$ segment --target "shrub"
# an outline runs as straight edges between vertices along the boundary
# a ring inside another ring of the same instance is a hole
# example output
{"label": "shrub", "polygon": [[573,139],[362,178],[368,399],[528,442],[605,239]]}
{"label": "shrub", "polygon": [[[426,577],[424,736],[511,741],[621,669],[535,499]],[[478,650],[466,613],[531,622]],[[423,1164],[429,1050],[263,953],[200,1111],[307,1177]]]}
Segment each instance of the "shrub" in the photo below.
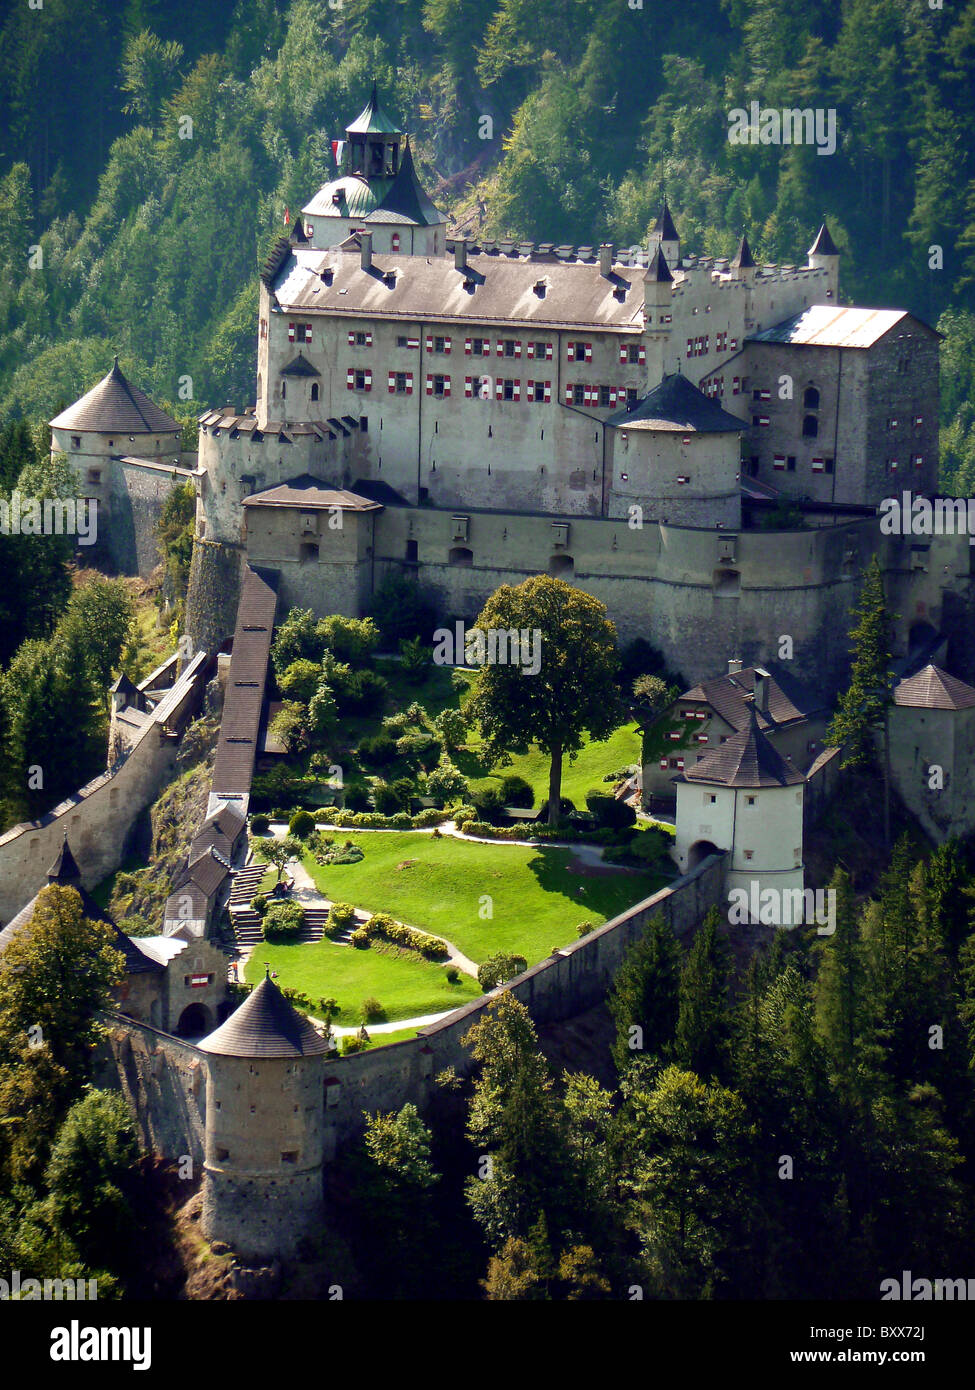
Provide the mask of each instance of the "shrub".
{"label": "shrub", "polygon": [[385,1010],[379,1000],[374,997],[368,997],[361,1002],[359,1013],[363,1023],[374,1023],[386,1021],[387,1015]]}
{"label": "shrub", "polygon": [[383,816],[391,816],[403,808],[402,799],[394,787],[380,778],[373,785],[372,792],[373,802],[377,811]]}
{"label": "shrub", "polygon": [[613,796],[591,791],[586,796],[587,807],[600,827],[618,829],[629,827],[636,823],[636,813],[633,807]]}
{"label": "shrub", "polygon": [[400,734],[407,728],[408,721],[406,712],[401,711],[391,715],[385,716],[382,721],[382,729],[391,733]]}
{"label": "shrub", "polygon": [[388,732],[382,731],[376,734],[362,738],[356,751],[360,761],[365,767],[376,768],[388,767],[395,759],[397,755],[397,742]]}
{"label": "shrub", "polygon": [[418,728],[422,728],[426,722],[427,718],[426,712],[423,706],[417,701],[413,701],[408,707],[406,711],[406,715],[407,723]]}
{"label": "shrub", "polygon": [[344,788],[343,801],[344,810],[355,813],[368,811],[370,803],[368,789],[361,783],[351,783]]}
{"label": "shrub", "polygon": [[492,824],[500,824],[504,818],[504,803],[499,788],[491,786],[475,789],[471,793],[471,800],[480,820]]}
{"label": "shrub", "polygon": [[577,935],[581,938],[591,933],[595,928],[595,924],[588,920],[581,923],[577,926]]}
{"label": "shrub", "polygon": [[458,968],[454,966],[451,966],[446,969],[445,974],[447,981],[451,984],[455,984],[459,983],[460,975]]}
{"label": "shrub", "polygon": [[467,729],[466,719],[461,709],[446,708],[439,713],[434,721],[434,726],[443,740],[444,744],[447,748],[454,748],[463,743]]}
{"label": "shrub", "polygon": [[427,595],[414,580],[394,572],[387,575],[374,593],[369,606],[370,613],[379,627],[385,646],[392,647],[403,638],[429,637],[435,624],[436,607]]}
{"label": "shrub", "polygon": [[427,793],[442,806],[466,795],[468,790],[467,782],[460,770],[446,757],[442,757],[436,767],[427,775],[426,784]]}
{"label": "shrub", "polygon": [[250,908],[261,916],[264,916],[268,908],[268,898],[264,893],[259,893],[250,901]]}
{"label": "shrub", "polygon": [[257,813],[251,816],[250,825],[251,833],[255,835],[264,835],[268,833],[270,822],[269,816],[265,813]]}
{"label": "shrub", "polygon": [[127,937],[144,937],[155,935],[155,930],[144,917],[137,915],[131,915],[119,919],[117,923],[118,927]]}
{"label": "shrub", "polygon": [[344,845],[325,844],[315,851],[315,861],[321,865],[336,865],[353,863],[361,861],[364,857],[364,851],[358,846],[347,841]]}
{"label": "shrub", "polygon": [[289,822],[289,833],[303,840],[307,839],[315,830],[315,816],[306,810],[300,809],[294,813]]}
{"label": "shrub", "polygon": [[447,958],[448,952],[445,943],[437,938],[397,922],[387,914],[377,913],[353,934],[352,941],[362,932],[365,945],[371,937],[378,937],[399,946],[415,951],[429,959],[435,960]]}
{"label": "shrub", "polygon": [[396,750],[402,756],[416,759],[425,764],[435,763],[440,754],[441,748],[440,740],[434,735],[423,731],[418,731],[403,734],[396,740]]}
{"label": "shrub", "polygon": [[391,821],[392,828],[399,829],[412,829],[412,817],[408,812],[404,811],[394,814]]}
{"label": "shrub", "polygon": [[358,619],[337,615],[330,615],[317,622],[316,632],[323,645],[342,661],[359,663],[367,660],[378,644],[380,635],[377,625],[371,618]]}
{"label": "shrub", "polygon": [[486,993],[522,973],[528,967],[525,958],[507,953],[501,952],[491,957],[479,966],[477,974],[478,982]]}
{"label": "shrub", "polygon": [[412,827],[419,828],[436,827],[443,823],[448,817],[444,810],[436,808],[426,808],[412,817]]}
{"label": "shrub", "polygon": [[508,774],[502,780],[500,786],[500,794],[502,802],[505,806],[524,808],[532,808],[534,801],[534,789],[527,780],[515,774]]}
{"label": "shrub", "polygon": [[334,902],[330,907],[324,930],[326,935],[330,938],[343,934],[355,920],[355,910],[352,904],[341,902]]}
{"label": "shrub", "polygon": [[322,669],[318,662],[305,658],[300,658],[289,665],[278,677],[278,685],[282,693],[289,698],[307,704],[313,696],[322,677]]}
{"label": "shrub", "polygon": [[343,691],[336,693],[340,712],[362,715],[379,714],[389,693],[389,686],[385,678],[370,670],[366,669],[352,672]]}
{"label": "shrub", "polygon": [[304,925],[304,912],[299,902],[287,901],[270,903],[264,917],[264,935],[267,940],[291,940],[300,933]]}
{"label": "shrub", "polygon": [[272,737],[278,740],[288,753],[295,753],[307,747],[309,740],[309,730],[307,706],[295,700],[285,700],[270,725],[269,732]]}
{"label": "shrub", "polygon": [[417,637],[400,640],[399,645],[403,675],[408,683],[416,685],[422,684],[433,664],[432,653],[428,644],[422,637]]}
{"label": "shrub", "polygon": [[360,1052],[366,1049],[367,1044],[359,1036],[344,1036],[340,1042],[340,1048],[342,1056]]}

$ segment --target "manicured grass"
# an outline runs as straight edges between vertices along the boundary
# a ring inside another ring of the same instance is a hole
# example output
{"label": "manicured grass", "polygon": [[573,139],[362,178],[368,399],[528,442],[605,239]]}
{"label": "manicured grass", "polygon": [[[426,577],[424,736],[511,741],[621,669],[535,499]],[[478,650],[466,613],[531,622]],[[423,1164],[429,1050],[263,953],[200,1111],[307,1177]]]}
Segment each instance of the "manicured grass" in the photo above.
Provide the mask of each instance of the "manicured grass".
{"label": "manicured grass", "polygon": [[303,863],[324,895],[333,900],[348,901],[363,909],[386,912],[411,925],[447,938],[472,960],[481,962],[501,949],[522,955],[531,964],[576,939],[578,924],[589,919],[597,926],[663,886],[669,879],[653,873],[618,873],[594,878],[566,871],[573,854],[568,848],[528,847],[504,843],[478,843],[414,832],[340,832],[336,835],[362,846],[366,857],[354,865],[319,866],[307,851]]}
{"label": "manicured grass", "polygon": [[[585,795],[594,788],[606,793],[612,792],[612,784],[602,781],[605,775],[641,760],[641,736],[635,724],[627,724],[619,727],[606,741],[585,743],[574,762],[563,760],[562,795],[570,799],[578,810],[585,810]],[[525,755],[513,755],[511,766],[493,769],[488,775],[475,781],[474,786],[498,785],[505,775],[519,775],[531,784],[535,793],[535,804],[539,805],[548,795],[549,759],[540,749],[534,747]],[[467,740],[468,746],[476,756],[480,741],[476,734],[470,733]],[[466,773],[462,754],[456,761]]]}
{"label": "manicured grass", "polygon": [[455,985],[446,979],[445,967],[434,963],[384,954],[372,949],[361,950],[324,940],[312,943],[290,944],[261,942],[247,963],[244,979],[253,984],[263,978],[265,961],[278,973],[278,985],[296,987],[314,1001],[321,997],[335,997],[342,1011],[333,1020],[341,1028],[360,1024],[359,1005],[368,997],[376,998],[386,1007],[387,1022],[453,1010],[481,993],[476,981],[462,974]]}

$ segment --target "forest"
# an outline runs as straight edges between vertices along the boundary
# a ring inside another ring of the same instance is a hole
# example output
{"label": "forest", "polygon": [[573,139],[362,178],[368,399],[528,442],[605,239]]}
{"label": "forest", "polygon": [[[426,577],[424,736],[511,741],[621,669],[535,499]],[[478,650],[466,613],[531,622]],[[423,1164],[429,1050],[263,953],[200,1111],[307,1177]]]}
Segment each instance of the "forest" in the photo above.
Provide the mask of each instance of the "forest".
{"label": "forest", "polygon": [[[0,419],[41,422],[100,378],[117,350],[129,375],[188,422],[206,406],[252,399],[258,270],[288,211],[300,208],[332,173],[330,142],[362,108],[372,79],[409,134],[423,179],[437,202],[460,229],[582,244],[609,239],[626,246],[644,241],[666,192],[686,248],[697,254],[729,254],[744,228],[759,260],[800,261],[824,214],[842,254],[842,293],[852,303],[903,306],[945,333],[943,475],[946,488],[970,492],[975,475],[972,393],[975,361],[975,150],[967,136],[975,116],[975,0],[935,8],[909,0],[817,0],[785,10],[773,0],[355,0],[237,0],[232,15],[212,0],[92,0],[81,28],[70,0],[47,0],[42,10],[9,8],[0,37],[0,359]],[[763,106],[836,110],[837,151],[822,158],[814,147],[732,144],[728,112],[755,99]]]}

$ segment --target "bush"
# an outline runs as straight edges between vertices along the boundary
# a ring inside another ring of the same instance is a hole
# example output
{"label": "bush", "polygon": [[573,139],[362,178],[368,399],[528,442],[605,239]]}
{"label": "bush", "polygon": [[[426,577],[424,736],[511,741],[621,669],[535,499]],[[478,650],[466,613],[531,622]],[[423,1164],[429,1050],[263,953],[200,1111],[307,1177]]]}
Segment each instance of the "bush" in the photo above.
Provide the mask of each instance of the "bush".
{"label": "bush", "polygon": [[117,923],[118,928],[128,937],[148,937],[156,934],[155,930],[144,917],[137,915],[131,915],[119,919]]}
{"label": "bush", "polygon": [[373,785],[372,793],[373,801],[377,812],[384,816],[391,816],[403,809],[403,801],[395,788],[380,778]]}
{"label": "bush", "polygon": [[429,639],[435,623],[436,606],[414,580],[394,572],[387,575],[374,593],[369,606],[370,614],[378,625],[385,645],[393,648],[400,640],[417,637]]}
{"label": "bush", "polygon": [[595,928],[595,924],[588,920],[581,923],[577,926],[577,935],[581,938],[591,933]]}
{"label": "bush", "polygon": [[385,678],[370,670],[366,669],[352,672],[343,690],[335,693],[340,712],[361,715],[377,714],[381,711],[389,693],[389,686]]}
{"label": "bush", "polygon": [[358,949],[364,949],[369,947],[369,934],[364,925],[360,926],[352,932],[349,939],[352,946]]}
{"label": "bush", "polygon": [[289,820],[289,833],[303,840],[308,838],[315,830],[315,816],[306,810],[300,809]]}
{"label": "bush", "polygon": [[380,632],[372,618],[356,619],[338,615],[331,615],[320,620],[316,626],[316,632],[324,647],[333,653],[339,660],[355,663],[366,662],[379,643]]}
{"label": "bush", "polygon": [[268,908],[268,898],[264,893],[259,893],[250,901],[250,908],[261,916],[264,916]]}
{"label": "bush", "polygon": [[435,735],[422,731],[404,733],[396,742],[397,752],[402,756],[419,760],[425,766],[435,764],[440,755],[441,749],[441,742]]}
{"label": "bush", "polygon": [[316,862],[321,865],[339,865],[360,862],[364,857],[364,851],[358,846],[348,841],[343,845],[339,846],[332,843],[323,843],[314,852]]}
{"label": "bush", "polygon": [[408,683],[416,685],[422,684],[433,664],[432,654],[428,643],[418,636],[410,639],[400,639],[399,646],[403,675]]}
{"label": "bush", "polygon": [[250,829],[252,834],[257,835],[264,835],[268,833],[270,822],[269,816],[265,813],[257,813],[251,816],[250,823]]}
{"label": "bush", "polygon": [[534,789],[527,780],[515,774],[509,774],[502,779],[500,786],[500,794],[502,802],[505,806],[528,808],[532,807],[534,802]]}
{"label": "bush", "polygon": [[374,1023],[386,1021],[387,1015],[385,1010],[379,1000],[374,997],[368,997],[361,1002],[359,1013],[363,1023]]}
{"label": "bush", "polygon": [[603,828],[620,829],[634,825],[636,821],[636,813],[633,807],[622,800],[618,800],[613,796],[591,791],[586,796],[587,807],[599,826]]}
{"label": "bush", "polygon": [[355,910],[352,904],[341,902],[334,902],[330,908],[324,930],[326,935],[331,939],[344,933],[352,924],[355,920]]}
{"label": "bush", "polygon": [[453,708],[445,708],[439,713],[434,721],[434,726],[443,740],[444,744],[447,748],[454,748],[462,744],[468,727],[462,710]]}
{"label": "bush", "polygon": [[383,731],[374,735],[364,737],[360,742],[356,751],[360,761],[364,766],[372,768],[381,768],[388,767],[397,757],[397,741],[388,733]]}
{"label": "bush", "polygon": [[340,1042],[340,1049],[343,1056],[360,1052],[366,1049],[367,1043],[357,1036],[352,1035],[343,1037]]}
{"label": "bush", "polygon": [[368,789],[361,783],[351,783],[344,788],[343,801],[343,808],[351,813],[368,811],[370,804]]}
{"label": "bush", "polygon": [[322,669],[318,662],[305,658],[300,658],[289,665],[278,677],[278,685],[283,695],[293,700],[306,704],[311,700],[322,677]]}
{"label": "bush", "polygon": [[478,983],[481,985],[483,992],[487,993],[524,972],[527,967],[525,958],[507,953],[501,952],[491,957],[479,966],[477,974]]}
{"label": "bush", "polygon": [[408,724],[408,720],[406,712],[401,711],[389,716],[385,716],[382,721],[382,729],[398,736],[403,733]]}
{"label": "bush", "polygon": [[504,803],[499,788],[492,786],[475,789],[471,793],[471,800],[480,820],[492,824],[500,824],[504,819]]}
{"label": "bush", "polygon": [[[375,937],[388,941],[396,945],[415,951],[431,960],[445,959],[448,955],[447,947],[444,942],[437,938],[397,922],[387,914],[377,913],[353,933],[352,940],[356,945],[367,944],[370,938]],[[356,941],[361,932],[363,938],[362,942]]]}
{"label": "bush", "polygon": [[457,967],[451,966],[446,969],[445,974],[447,981],[451,984],[455,984],[459,983],[460,977],[460,973]]}
{"label": "bush", "polygon": [[300,933],[304,925],[304,912],[299,902],[287,901],[270,903],[264,917],[264,935],[267,940],[291,940]]}
{"label": "bush", "polygon": [[435,768],[427,775],[426,782],[427,794],[437,801],[440,806],[466,796],[468,792],[468,785],[466,779],[457,767],[447,757],[442,757]]}

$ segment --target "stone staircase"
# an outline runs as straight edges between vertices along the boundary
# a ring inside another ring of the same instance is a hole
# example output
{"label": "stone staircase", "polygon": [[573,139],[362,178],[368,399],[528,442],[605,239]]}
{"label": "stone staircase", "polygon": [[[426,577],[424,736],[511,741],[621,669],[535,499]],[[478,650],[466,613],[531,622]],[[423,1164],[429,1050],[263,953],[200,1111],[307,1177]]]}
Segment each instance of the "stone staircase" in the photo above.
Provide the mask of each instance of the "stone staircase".
{"label": "stone staircase", "polygon": [[[241,948],[251,947],[264,940],[262,918],[249,906],[267,869],[264,864],[252,864],[238,871],[232,883],[228,907],[237,945]],[[313,942],[322,940],[328,913],[328,907],[313,907],[302,904],[305,914],[304,927],[295,940],[299,942]]]}

